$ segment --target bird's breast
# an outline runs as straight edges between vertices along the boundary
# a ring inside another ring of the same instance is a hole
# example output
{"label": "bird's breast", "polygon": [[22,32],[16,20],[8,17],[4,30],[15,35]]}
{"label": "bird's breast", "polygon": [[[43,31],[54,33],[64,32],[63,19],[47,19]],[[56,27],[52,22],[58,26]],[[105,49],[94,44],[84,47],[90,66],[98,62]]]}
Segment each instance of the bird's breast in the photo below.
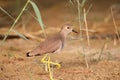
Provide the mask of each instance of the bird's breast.
{"label": "bird's breast", "polygon": [[54,53],[60,53],[60,50],[61,52],[64,47],[64,42],[62,42],[62,44],[60,46]]}

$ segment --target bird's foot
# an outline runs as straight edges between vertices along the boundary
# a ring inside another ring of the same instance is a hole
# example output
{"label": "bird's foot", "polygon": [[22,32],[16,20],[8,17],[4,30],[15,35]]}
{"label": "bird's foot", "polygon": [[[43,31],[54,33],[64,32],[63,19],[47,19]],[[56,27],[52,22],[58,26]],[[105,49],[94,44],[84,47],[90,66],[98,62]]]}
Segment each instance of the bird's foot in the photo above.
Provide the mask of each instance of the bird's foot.
{"label": "bird's foot", "polygon": [[47,66],[48,64],[57,66],[58,70],[59,69],[61,68],[61,64],[56,62],[53,62],[47,59],[51,57],[48,57],[47,53],[41,60],[41,62],[45,63]]}
{"label": "bird's foot", "polygon": [[51,70],[51,66],[50,68],[51,64],[53,65],[57,65],[58,66],[58,70],[61,66],[59,63],[51,62],[50,60],[50,56],[46,55],[41,59],[41,63],[42,62],[46,64],[46,67],[45,67],[48,72],[49,70],[50,80],[53,80],[53,70]]}

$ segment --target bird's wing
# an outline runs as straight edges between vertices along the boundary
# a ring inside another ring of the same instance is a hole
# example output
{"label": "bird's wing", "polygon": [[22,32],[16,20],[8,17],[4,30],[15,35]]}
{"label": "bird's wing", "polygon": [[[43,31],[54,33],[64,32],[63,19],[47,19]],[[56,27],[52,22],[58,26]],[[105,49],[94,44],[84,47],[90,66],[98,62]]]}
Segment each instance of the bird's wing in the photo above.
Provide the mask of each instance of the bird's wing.
{"label": "bird's wing", "polygon": [[50,40],[46,41],[49,43],[44,43],[47,45],[43,46],[41,44],[41,50],[42,48],[41,52],[44,54],[45,53],[52,53],[59,49],[61,47],[62,43],[62,41],[58,39],[53,40],[55,39]]}
{"label": "bird's wing", "polygon": [[31,54],[38,55],[40,55],[48,53],[52,53],[56,51],[61,48],[62,44],[62,43],[61,39],[59,39],[53,38],[55,39],[50,39],[46,40],[43,42],[32,51],[31,50]]}

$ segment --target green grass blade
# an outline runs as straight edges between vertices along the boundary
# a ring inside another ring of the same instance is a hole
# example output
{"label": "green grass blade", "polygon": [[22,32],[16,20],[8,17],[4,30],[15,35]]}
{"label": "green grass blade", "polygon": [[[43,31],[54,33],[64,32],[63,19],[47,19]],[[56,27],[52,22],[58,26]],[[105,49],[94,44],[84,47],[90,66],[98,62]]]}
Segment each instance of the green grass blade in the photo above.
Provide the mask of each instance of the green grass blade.
{"label": "green grass blade", "polygon": [[92,7],[92,4],[91,4],[86,12],[86,16],[87,16],[89,12]]}
{"label": "green grass blade", "polygon": [[69,3],[73,5],[73,1],[71,0],[69,0]]}
{"label": "green grass blade", "polygon": [[13,29],[12,31],[14,32],[22,38],[26,40],[28,39],[23,35],[17,31],[16,31]]}
{"label": "green grass blade", "polygon": [[45,37],[46,37],[45,30],[44,31],[44,26],[40,12],[36,4],[32,1],[30,1],[31,4],[34,10],[37,17],[39,23],[43,32]]}
{"label": "green grass blade", "polygon": [[[1,12],[2,11],[7,15],[13,20],[15,20],[8,12],[1,7],[0,8]],[[28,39],[25,37],[25,36],[18,32],[13,29],[14,30],[10,30],[16,33],[17,35],[26,40]]]}
{"label": "green grass blade", "polygon": [[7,15],[13,20],[15,20],[8,12],[1,7],[0,8],[1,12],[2,11]]}
{"label": "green grass blade", "polygon": [[81,7],[82,9],[85,4],[86,0],[82,0],[81,5]]}
{"label": "green grass blade", "polygon": [[20,13],[17,17],[12,25],[9,30],[6,34],[4,38],[0,44],[0,47],[2,45],[7,38],[9,34],[13,29],[20,18],[27,6],[30,1],[31,0],[28,0],[23,8]]}

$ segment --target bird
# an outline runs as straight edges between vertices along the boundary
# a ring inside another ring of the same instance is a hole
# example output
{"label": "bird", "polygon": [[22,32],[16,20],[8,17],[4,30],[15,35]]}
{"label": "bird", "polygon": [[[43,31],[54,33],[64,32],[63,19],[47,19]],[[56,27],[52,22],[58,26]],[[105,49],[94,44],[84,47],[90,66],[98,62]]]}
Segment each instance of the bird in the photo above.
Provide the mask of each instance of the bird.
{"label": "bird", "polygon": [[[42,42],[36,47],[34,49],[27,53],[26,54],[27,57],[40,56],[44,55],[45,54],[47,54],[50,53],[48,54],[53,53],[60,53],[60,51],[62,51],[65,45],[66,38],[69,33],[73,32],[78,33],[78,32],[73,29],[72,26],[73,25],[67,24],[66,24],[62,26],[60,31],[54,35],[46,39]],[[49,56],[47,59],[47,55],[45,55],[41,60],[41,62],[48,64],[50,64],[57,65],[59,69],[61,66],[59,63],[57,63],[45,60],[51,58]]]}
{"label": "bird", "polygon": [[61,50],[62,52],[62,50],[64,47],[66,38],[69,33],[73,32],[77,33],[78,32],[74,30],[70,24],[66,24],[62,26],[60,31],[54,35],[50,37],[44,41],[42,42],[36,47],[31,51],[26,54],[28,58],[29,57],[36,56],[40,56],[44,54],[51,53],[59,53]]}

